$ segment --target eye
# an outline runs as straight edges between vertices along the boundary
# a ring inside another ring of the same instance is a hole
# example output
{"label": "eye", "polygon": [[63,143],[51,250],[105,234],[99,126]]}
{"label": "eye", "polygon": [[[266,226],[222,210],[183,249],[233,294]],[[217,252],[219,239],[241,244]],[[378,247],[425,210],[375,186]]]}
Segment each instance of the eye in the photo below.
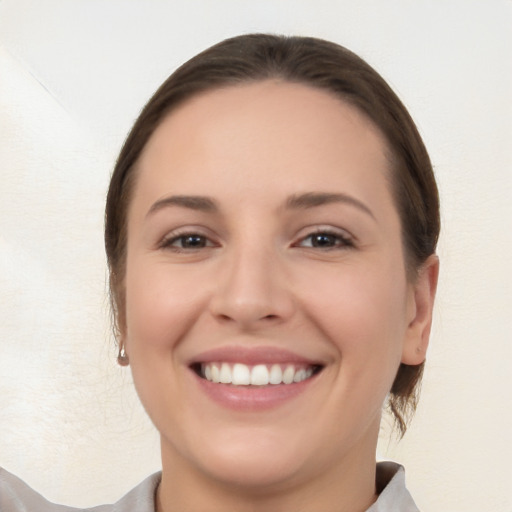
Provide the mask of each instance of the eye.
{"label": "eye", "polygon": [[182,251],[202,249],[208,247],[213,247],[216,245],[207,237],[198,233],[185,233],[173,236],[172,235],[163,240],[161,244],[161,248],[174,250],[178,252]]}
{"label": "eye", "polygon": [[347,236],[337,232],[323,230],[312,233],[301,239],[297,245],[300,247],[305,247],[325,249],[345,248],[354,246],[353,241]]}

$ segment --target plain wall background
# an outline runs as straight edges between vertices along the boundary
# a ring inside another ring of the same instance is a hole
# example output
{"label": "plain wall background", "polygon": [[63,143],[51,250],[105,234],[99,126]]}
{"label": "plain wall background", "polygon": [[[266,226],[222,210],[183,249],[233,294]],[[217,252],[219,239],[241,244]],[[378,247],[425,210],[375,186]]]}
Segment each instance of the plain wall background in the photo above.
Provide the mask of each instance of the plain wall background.
{"label": "plain wall background", "polygon": [[102,233],[104,196],[116,153],[140,108],[158,85],[178,65],[202,49],[226,37],[245,32],[262,31],[320,36],[341,43],[367,59],[393,86],[417,122],[435,165],[442,200],[443,230],[439,251],[442,266],[435,322],[419,411],[402,443],[390,442],[384,426],[379,453],[406,464],[408,485],[421,510],[451,512],[512,511],[510,459],[512,454],[512,282],[510,271],[512,244],[512,1],[508,0],[294,0],[194,0],[190,1],[96,0],[1,0],[0,13],[0,465],[20,476],[51,500],[82,507],[112,501],[159,467],[158,438],[134,394],[129,371],[117,368],[109,324]]}

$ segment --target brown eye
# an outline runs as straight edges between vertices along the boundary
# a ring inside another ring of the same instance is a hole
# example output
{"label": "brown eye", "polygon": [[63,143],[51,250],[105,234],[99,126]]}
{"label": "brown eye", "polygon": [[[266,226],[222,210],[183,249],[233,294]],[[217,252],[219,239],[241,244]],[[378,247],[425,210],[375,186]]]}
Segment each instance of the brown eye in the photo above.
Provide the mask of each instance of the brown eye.
{"label": "brown eye", "polygon": [[201,248],[207,246],[207,241],[205,237],[198,235],[192,234],[194,235],[188,235],[179,237],[176,241],[181,248]]}
{"label": "brown eye", "polygon": [[214,245],[207,237],[200,234],[194,233],[188,233],[177,236],[171,237],[163,241],[161,247],[177,251],[194,250],[200,249],[208,247],[213,247]]}
{"label": "brown eye", "polygon": [[324,232],[317,232],[309,235],[300,241],[299,246],[306,247],[324,249],[338,248],[353,247],[353,243],[349,238],[338,233]]}
{"label": "brown eye", "polygon": [[311,243],[312,247],[333,247],[337,245],[338,239],[336,236],[328,234],[320,233],[311,236]]}

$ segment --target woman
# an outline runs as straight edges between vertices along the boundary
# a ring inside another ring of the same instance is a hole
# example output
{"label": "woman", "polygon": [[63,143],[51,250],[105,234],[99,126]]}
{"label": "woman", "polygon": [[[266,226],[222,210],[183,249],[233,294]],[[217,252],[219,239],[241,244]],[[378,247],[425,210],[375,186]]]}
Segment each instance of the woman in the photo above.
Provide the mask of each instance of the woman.
{"label": "woman", "polygon": [[[120,364],[130,365],[139,397],[161,436],[162,472],[149,478],[115,505],[94,510],[179,511],[406,511],[417,510],[404,485],[403,467],[390,463],[376,465],[375,452],[383,404],[387,402],[403,435],[408,415],[414,410],[428,342],[438,270],[435,251],[439,229],[438,193],[428,155],[409,114],[381,77],[361,59],[338,45],[320,40],[255,34],[228,39],[191,59],[167,79],[142,111],[124,145],[113,174],[107,199],[105,237]],[[0,473],[1,510],[67,510],[47,503],[11,475]]]}

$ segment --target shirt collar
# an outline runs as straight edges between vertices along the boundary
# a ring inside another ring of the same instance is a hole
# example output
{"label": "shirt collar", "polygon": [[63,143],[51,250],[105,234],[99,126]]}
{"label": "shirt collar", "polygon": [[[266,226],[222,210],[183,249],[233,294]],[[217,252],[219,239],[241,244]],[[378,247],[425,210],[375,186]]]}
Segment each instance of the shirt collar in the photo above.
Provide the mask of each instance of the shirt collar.
{"label": "shirt collar", "polygon": [[392,462],[381,462],[377,464],[376,485],[379,496],[377,500],[366,512],[419,512],[419,511],[405,485],[405,471],[402,465]]}
{"label": "shirt collar", "polygon": [[[377,465],[376,480],[376,485],[379,496],[377,500],[366,512],[419,512],[419,511],[405,485],[405,471],[402,465],[392,462],[379,462]],[[155,512],[155,496],[156,490],[161,479],[161,472],[152,475],[127,494],[116,503],[113,508],[113,512],[125,512],[129,510],[137,510],[137,512]],[[101,507],[92,510],[101,512]]]}

